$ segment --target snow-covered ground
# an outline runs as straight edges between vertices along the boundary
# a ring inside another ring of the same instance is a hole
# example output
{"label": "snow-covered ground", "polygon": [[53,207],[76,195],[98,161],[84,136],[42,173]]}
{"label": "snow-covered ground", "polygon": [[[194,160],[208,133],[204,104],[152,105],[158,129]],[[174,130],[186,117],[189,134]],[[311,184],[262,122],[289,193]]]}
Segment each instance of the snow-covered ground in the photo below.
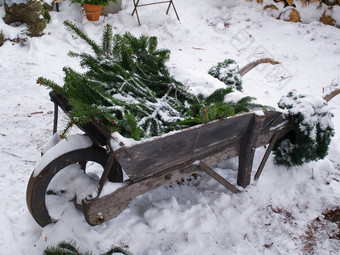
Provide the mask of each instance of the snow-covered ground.
{"label": "snow-covered ground", "polygon": [[[133,1],[123,0],[122,11],[93,23],[89,22],[82,15],[78,4],[60,3],[60,13],[51,12],[52,19],[45,30],[45,35],[38,38],[29,38],[24,45],[7,41],[0,49],[0,254],[41,254],[48,245],[55,245],[62,240],[75,240],[79,246],[96,254],[102,253],[114,246],[125,247],[134,254],[156,255],[161,254],[302,254],[307,253],[324,254],[340,254],[340,240],[328,239],[334,225],[321,226],[314,235],[309,235],[313,220],[326,210],[340,205],[340,99],[335,97],[328,105],[334,114],[335,135],[331,144],[329,154],[324,160],[289,169],[275,165],[270,158],[259,181],[254,182],[239,194],[235,195],[203,173],[197,180],[185,181],[182,185],[174,184],[159,188],[134,199],[126,210],[116,218],[101,225],[92,227],[87,224],[82,214],[69,202],[58,222],[42,228],[34,221],[26,206],[26,190],[28,179],[40,159],[40,152],[51,136],[53,119],[53,104],[49,101],[48,90],[35,84],[37,77],[42,76],[62,84],[64,65],[78,68],[78,60],[67,56],[68,51],[84,51],[90,48],[62,25],[65,19],[73,20],[79,27],[99,42],[102,29],[106,23],[113,25],[115,33],[130,32],[138,36],[142,34],[158,36],[159,46],[171,49],[171,59],[168,64],[176,78],[200,91],[209,91],[210,79],[206,74],[210,67],[227,58],[235,59],[241,67],[253,60],[269,56],[281,62],[279,66],[263,65],[245,75],[243,79],[244,94],[256,97],[258,102],[275,107],[281,96],[293,89],[316,96],[322,96],[323,89],[331,84],[340,82],[340,29],[315,22],[307,24],[286,22],[268,17],[260,5],[243,1],[223,0],[176,0],[175,5],[182,21],[178,22],[172,9],[167,16],[165,4],[139,8],[142,26],[138,26],[136,16],[131,16]],[[232,159],[218,166],[216,170],[235,184],[237,170],[237,159]],[[15,38],[26,26],[13,27],[5,25],[0,19],[0,28],[7,38]],[[255,157],[254,172],[260,162],[265,149],[258,149]],[[0,17],[4,15],[4,7],[0,7]]]}

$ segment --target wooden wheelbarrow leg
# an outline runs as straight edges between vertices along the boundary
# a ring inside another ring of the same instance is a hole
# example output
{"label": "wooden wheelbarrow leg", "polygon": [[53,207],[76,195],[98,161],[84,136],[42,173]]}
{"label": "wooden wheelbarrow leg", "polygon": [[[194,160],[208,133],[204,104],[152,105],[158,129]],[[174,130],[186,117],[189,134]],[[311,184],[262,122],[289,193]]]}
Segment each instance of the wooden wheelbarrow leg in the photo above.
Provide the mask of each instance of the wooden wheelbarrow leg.
{"label": "wooden wheelbarrow leg", "polygon": [[256,146],[257,140],[260,134],[263,123],[264,123],[265,117],[264,115],[262,116],[255,114],[240,142],[239,162],[237,182],[238,185],[244,188],[250,184],[251,174],[253,162]]}
{"label": "wooden wheelbarrow leg", "polygon": [[203,162],[201,161],[199,165],[200,169],[205,172],[211,177],[215,179],[215,180],[221,184],[233,193],[236,194],[240,192],[242,192],[241,191],[217,173],[207,165]]}
{"label": "wooden wheelbarrow leg", "polygon": [[255,181],[258,180],[268,159],[271,152],[276,142],[281,135],[282,131],[283,130],[278,130],[273,137],[265,153],[263,158],[255,175],[254,178]]}
{"label": "wooden wheelbarrow leg", "polygon": [[56,102],[54,102],[54,115],[53,130],[53,134],[57,133],[58,123],[58,103]]}
{"label": "wooden wheelbarrow leg", "polygon": [[91,225],[97,225],[116,217],[127,207],[132,199],[139,195],[151,190],[175,181],[195,172],[198,170],[197,165],[191,163],[178,165],[167,170],[145,178],[141,180],[127,185],[118,189],[114,192],[104,196],[90,200],[84,200],[82,206],[86,221]]}

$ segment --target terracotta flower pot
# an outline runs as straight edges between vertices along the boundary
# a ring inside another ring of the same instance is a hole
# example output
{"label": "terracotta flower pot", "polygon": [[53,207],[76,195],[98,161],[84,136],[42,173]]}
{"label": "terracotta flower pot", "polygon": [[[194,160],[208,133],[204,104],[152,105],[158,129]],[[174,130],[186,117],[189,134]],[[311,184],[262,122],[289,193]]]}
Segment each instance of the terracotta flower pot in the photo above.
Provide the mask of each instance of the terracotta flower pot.
{"label": "terracotta flower pot", "polygon": [[84,7],[87,18],[90,21],[95,21],[99,20],[100,15],[103,7],[102,5],[93,5],[84,3],[83,6]]}

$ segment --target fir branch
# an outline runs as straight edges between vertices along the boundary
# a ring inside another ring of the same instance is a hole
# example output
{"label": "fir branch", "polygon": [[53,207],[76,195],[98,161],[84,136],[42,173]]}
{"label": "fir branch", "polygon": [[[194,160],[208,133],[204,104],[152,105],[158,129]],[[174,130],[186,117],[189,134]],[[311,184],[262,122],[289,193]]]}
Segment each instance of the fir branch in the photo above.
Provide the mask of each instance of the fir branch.
{"label": "fir branch", "polygon": [[98,45],[84,33],[78,28],[75,24],[68,20],[65,20],[64,22],[64,26],[65,25],[75,32],[75,33],[90,45],[96,54],[98,56],[102,55],[102,51]]}
{"label": "fir branch", "polygon": [[[76,242],[71,240],[72,241],[65,242],[67,241],[62,241],[57,244],[56,246],[50,246],[45,249],[43,253],[45,255],[92,255],[92,252],[87,251],[83,253],[78,250],[81,249],[77,246]],[[100,255],[109,255],[118,254],[131,255],[133,254],[123,248],[117,247],[113,247],[108,251]]]}
{"label": "fir branch", "polygon": [[63,88],[54,82],[48,79],[41,77],[39,77],[36,82],[37,84],[45,86],[54,90],[59,93],[64,95],[64,91]]}
{"label": "fir branch", "polygon": [[227,59],[222,62],[219,62],[208,71],[209,74],[223,82],[229,87],[231,87],[237,89],[237,90],[242,91],[242,81],[238,66],[234,60],[230,59]]}
{"label": "fir branch", "polygon": [[256,98],[248,96],[243,98],[238,101],[237,102],[234,106],[235,109],[235,113],[249,112],[251,109],[261,105],[257,105],[251,102],[256,99]]}
{"label": "fir branch", "polygon": [[108,24],[104,27],[104,30],[102,38],[102,50],[103,54],[107,57],[111,55],[112,53],[112,47],[113,39],[112,26]]}
{"label": "fir branch", "polygon": [[[63,88],[46,79],[42,78],[38,82],[48,85],[66,97],[73,108],[69,113],[70,121],[65,131],[74,124],[82,126],[93,121],[99,123],[110,132],[118,131],[122,136],[131,137],[138,140],[142,137],[158,136],[171,130],[180,129],[219,118],[224,118],[243,111],[249,111],[254,105],[251,98],[244,98],[238,102],[228,104],[224,102],[225,96],[233,91],[232,87],[218,90],[208,97],[198,97],[190,93],[184,85],[171,76],[166,64],[170,56],[170,51],[166,49],[157,49],[157,38],[143,35],[138,38],[129,33],[114,36],[110,25],[105,26],[101,42],[99,46],[71,22],[67,21],[64,23],[69,27],[80,37],[93,47],[95,54],[70,52],[68,56],[80,58],[80,65],[87,70],[83,73],[79,73],[68,67],[64,68],[65,75]],[[239,80],[238,68],[234,60],[227,60],[213,69],[217,78],[228,78],[224,82],[229,86],[231,81],[242,82]],[[218,74],[221,70],[223,75]]]}
{"label": "fir branch", "polygon": [[157,47],[158,43],[157,41],[157,37],[153,36],[149,38],[148,49],[149,52],[153,53],[157,51]]}
{"label": "fir branch", "polygon": [[111,250],[105,253],[101,254],[102,255],[111,255],[117,253],[125,255],[131,255],[133,254],[129,252],[124,249],[123,249],[119,247],[113,247]]}
{"label": "fir branch", "polygon": [[292,127],[292,131],[278,141],[274,148],[275,162],[279,164],[283,164],[289,167],[303,164],[314,160],[323,159],[327,154],[332,135],[334,137],[334,128],[331,119],[334,116],[327,109],[325,101],[321,97],[319,101],[314,100],[316,99],[309,100],[309,98],[303,95],[298,95],[295,90],[290,92],[287,96],[282,97],[279,103],[279,107],[286,110],[290,122]]}
{"label": "fir branch", "polygon": [[57,244],[58,245],[54,247],[50,247],[50,246],[45,249],[43,253],[45,255],[90,255],[93,253],[87,252],[83,253],[79,252],[79,247],[76,246],[76,242],[75,241],[71,241],[67,242],[66,241],[62,241]]}
{"label": "fir branch", "polygon": [[223,88],[215,90],[212,94],[205,99],[205,101],[208,105],[209,104],[216,102],[220,102],[223,103],[224,99],[226,95],[233,92],[233,89],[229,87],[230,88]]}

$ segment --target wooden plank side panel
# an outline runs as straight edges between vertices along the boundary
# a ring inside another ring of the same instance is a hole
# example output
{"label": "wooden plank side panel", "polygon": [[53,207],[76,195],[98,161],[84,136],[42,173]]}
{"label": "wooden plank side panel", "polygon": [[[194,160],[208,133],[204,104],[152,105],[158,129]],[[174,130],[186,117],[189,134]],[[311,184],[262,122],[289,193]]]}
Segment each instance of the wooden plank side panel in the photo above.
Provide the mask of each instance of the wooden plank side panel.
{"label": "wooden plank side panel", "polygon": [[144,193],[148,191],[167,184],[182,178],[188,175],[197,171],[197,165],[187,162],[189,163],[176,166],[167,170],[148,177],[136,182],[134,182],[118,189],[114,192],[105,196],[87,201],[88,202],[84,201],[82,206],[86,221],[91,225],[97,225],[116,217],[128,206],[131,200],[135,197]]}
{"label": "wooden plank side panel", "polygon": [[265,132],[269,131],[275,128],[280,125],[285,121],[282,113],[281,112],[273,111],[268,111],[264,112],[266,116],[265,120],[262,127],[262,131]]}
{"label": "wooden plank side panel", "polygon": [[[237,146],[235,141],[241,138],[254,114],[252,113],[239,116],[238,117],[210,123],[194,128],[188,129],[159,139],[144,143],[128,148],[124,151],[117,154],[116,158],[132,181],[137,181],[153,174],[178,164],[191,160],[201,159],[218,152],[229,146]],[[238,149],[236,147],[232,149]]]}
{"label": "wooden plank side panel", "polygon": [[[280,137],[286,134],[289,130],[288,122],[283,117],[282,112],[265,112],[266,116],[265,120],[262,126],[261,131],[256,144],[256,148],[266,145],[270,143],[274,135],[280,130]],[[232,142],[235,144],[230,143],[230,146],[222,148],[221,150],[208,156],[201,160],[202,161],[209,166],[213,166],[219,162],[235,157],[239,155],[240,147],[240,140],[236,140]]]}

